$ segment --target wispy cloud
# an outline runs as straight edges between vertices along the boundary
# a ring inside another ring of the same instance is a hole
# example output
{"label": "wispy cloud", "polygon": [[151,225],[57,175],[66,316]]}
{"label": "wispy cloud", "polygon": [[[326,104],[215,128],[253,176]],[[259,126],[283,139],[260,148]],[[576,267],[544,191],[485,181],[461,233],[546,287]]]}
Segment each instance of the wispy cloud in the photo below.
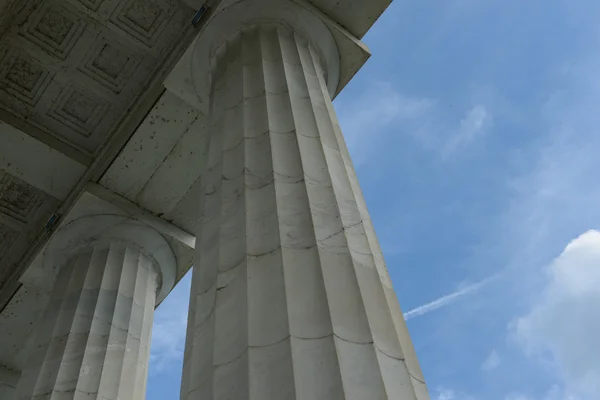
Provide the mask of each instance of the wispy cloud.
{"label": "wispy cloud", "polygon": [[445,157],[450,157],[464,146],[466,146],[477,139],[485,133],[491,124],[491,117],[486,107],[482,105],[476,105],[470,109],[460,123],[457,129],[450,136],[445,145],[441,150]]}
{"label": "wispy cloud", "polygon": [[432,397],[432,399],[439,400],[475,400],[474,397],[464,393],[460,393],[452,389],[447,388],[437,388],[437,397]]}
{"label": "wispy cloud", "polygon": [[360,167],[376,152],[380,152],[382,148],[388,148],[391,137],[397,135],[412,137],[422,148],[437,153],[441,158],[446,160],[482,136],[488,129],[492,120],[490,112],[483,104],[477,104],[466,110],[464,116],[458,121],[444,115],[437,99],[405,94],[395,88],[391,83],[378,82],[372,84],[350,102],[336,103],[339,118],[349,148],[355,164]]}
{"label": "wispy cloud", "polygon": [[437,400],[457,400],[457,398],[454,391],[450,389],[444,388],[440,388],[442,389],[438,389],[438,393]]}
{"label": "wispy cloud", "polygon": [[450,305],[465,296],[476,292],[499,277],[499,273],[485,279],[477,283],[473,284],[437,299],[429,303],[422,305],[403,314],[406,321],[417,317],[422,316]]}
{"label": "wispy cloud", "polygon": [[[390,132],[387,128],[393,125],[395,127],[404,126],[419,118],[423,118],[435,104],[435,100],[423,97],[404,95],[397,91],[389,82],[376,82],[369,86],[366,90],[349,102],[343,103],[337,102],[336,106],[346,141],[353,158],[354,163],[358,166],[368,160],[370,153],[379,148],[377,144],[386,139],[383,135]],[[399,131],[395,128],[393,134]]]}
{"label": "wispy cloud", "polygon": [[483,362],[481,366],[481,370],[488,372],[494,370],[499,366],[501,361],[497,351],[494,348]]}

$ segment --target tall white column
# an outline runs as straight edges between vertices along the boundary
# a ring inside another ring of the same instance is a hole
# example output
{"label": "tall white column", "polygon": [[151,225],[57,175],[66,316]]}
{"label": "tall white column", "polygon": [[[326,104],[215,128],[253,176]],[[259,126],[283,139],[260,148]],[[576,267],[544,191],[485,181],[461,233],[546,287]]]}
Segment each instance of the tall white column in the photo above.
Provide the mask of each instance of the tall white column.
{"label": "tall white column", "polygon": [[[132,231],[130,222],[125,229],[107,230],[91,244],[83,246],[70,245],[62,250],[70,252],[67,263],[61,266],[49,303],[41,321],[36,328],[34,341],[17,389],[17,400],[47,399],[52,400],[82,399],[123,400],[144,400],[154,308],[157,300],[157,292],[162,286],[163,282],[161,270],[166,266],[159,264],[155,255],[156,248],[146,249],[137,236],[153,236],[159,239],[149,242],[161,244],[161,236],[149,228],[138,226]],[[86,224],[92,232],[97,219],[92,218]],[[126,240],[127,233],[136,234],[130,240]],[[166,247],[161,247],[160,252],[171,251]],[[124,234],[113,235],[119,231]]]}
{"label": "tall white column", "polygon": [[429,396],[386,268],[330,98],[320,51],[300,35],[284,27],[264,25],[245,28],[215,53],[210,109],[211,131],[207,171],[204,179],[203,220],[198,232],[181,395],[183,400],[308,400],[376,399],[426,400]]}

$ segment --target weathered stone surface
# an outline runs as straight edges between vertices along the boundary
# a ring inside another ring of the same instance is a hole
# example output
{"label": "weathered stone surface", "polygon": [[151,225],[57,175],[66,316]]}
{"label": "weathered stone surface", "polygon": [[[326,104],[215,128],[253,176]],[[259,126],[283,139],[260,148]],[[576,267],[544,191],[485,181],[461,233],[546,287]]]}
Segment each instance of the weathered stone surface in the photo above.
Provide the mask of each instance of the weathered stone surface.
{"label": "weathered stone surface", "polygon": [[281,27],[267,25],[243,30],[218,52],[211,93],[210,133],[207,170],[203,180],[202,222],[198,231],[181,395],[184,400],[231,399],[281,400],[381,399],[424,400],[429,398],[385,264],[333,109],[319,52],[298,34]]}

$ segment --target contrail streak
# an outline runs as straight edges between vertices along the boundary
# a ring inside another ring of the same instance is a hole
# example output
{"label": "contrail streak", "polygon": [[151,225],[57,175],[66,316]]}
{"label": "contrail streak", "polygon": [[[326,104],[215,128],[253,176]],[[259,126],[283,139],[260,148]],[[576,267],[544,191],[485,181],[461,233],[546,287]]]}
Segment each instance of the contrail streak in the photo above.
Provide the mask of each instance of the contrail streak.
{"label": "contrail streak", "polygon": [[403,314],[406,321],[407,320],[424,315],[449,305],[465,295],[472,293],[480,289],[494,280],[500,275],[496,274],[485,279],[479,282],[440,298],[431,302],[415,308]]}

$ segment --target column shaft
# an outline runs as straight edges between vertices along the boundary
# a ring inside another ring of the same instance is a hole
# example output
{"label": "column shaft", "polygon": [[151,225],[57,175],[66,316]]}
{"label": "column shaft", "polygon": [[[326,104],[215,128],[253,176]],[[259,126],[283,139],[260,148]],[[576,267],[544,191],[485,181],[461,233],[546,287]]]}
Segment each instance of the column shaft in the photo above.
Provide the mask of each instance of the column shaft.
{"label": "column shaft", "polygon": [[228,42],[216,61],[210,108],[211,132],[207,170],[204,177],[203,220],[198,232],[181,395],[183,400],[256,400],[429,399],[389,276],[331,103],[319,55],[312,45],[286,28],[265,26],[246,30]]}
{"label": "column shaft", "polygon": [[51,400],[92,399],[114,400],[121,399],[144,400],[151,330],[158,279],[158,274],[151,260],[135,246],[118,241],[109,244],[93,246],[75,257],[61,269],[48,306],[36,331],[35,341],[17,389],[17,400],[45,399]]}

